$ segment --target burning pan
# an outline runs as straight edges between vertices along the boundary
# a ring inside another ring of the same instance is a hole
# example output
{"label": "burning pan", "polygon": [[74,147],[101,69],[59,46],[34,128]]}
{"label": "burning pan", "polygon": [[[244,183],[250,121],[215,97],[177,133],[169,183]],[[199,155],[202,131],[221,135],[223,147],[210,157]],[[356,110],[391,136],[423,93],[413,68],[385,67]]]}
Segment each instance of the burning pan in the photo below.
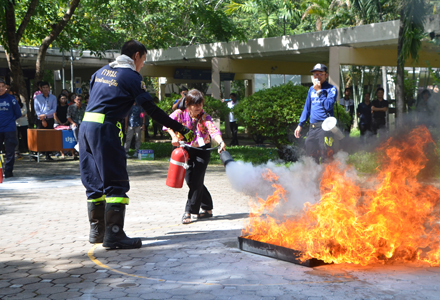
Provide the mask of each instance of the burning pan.
{"label": "burning pan", "polygon": [[301,261],[298,259],[302,252],[291,249],[283,247],[261,242],[248,239],[245,237],[238,237],[238,243],[239,249],[245,251],[250,252],[256,254],[262,255],[281,260],[297,264],[308,267],[314,267],[319,266],[327,264],[320,260],[314,258],[305,261]]}

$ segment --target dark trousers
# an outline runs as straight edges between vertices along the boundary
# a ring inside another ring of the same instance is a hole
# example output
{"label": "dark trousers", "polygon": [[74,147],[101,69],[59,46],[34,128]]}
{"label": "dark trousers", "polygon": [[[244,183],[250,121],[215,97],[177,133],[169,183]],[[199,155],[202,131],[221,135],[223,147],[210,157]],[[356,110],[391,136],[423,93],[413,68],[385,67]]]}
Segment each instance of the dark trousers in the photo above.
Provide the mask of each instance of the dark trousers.
{"label": "dark trousers", "polygon": [[232,140],[230,146],[239,145],[238,140],[237,133],[238,135],[238,127],[237,122],[230,122],[230,128],[232,135]]}
{"label": "dark trousers", "polygon": [[[188,199],[186,205],[185,212],[193,214],[199,214],[200,208],[203,210],[213,210],[213,205],[212,198],[208,190],[204,185],[204,179],[207,167],[210,160],[210,151],[204,151],[192,149],[188,149],[189,158],[188,163],[189,167],[186,171],[185,178],[187,184],[189,188]],[[211,147],[210,143],[201,148],[209,148]]]}
{"label": "dark trousers", "polygon": [[14,130],[15,131],[4,132],[0,132],[0,149],[4,142],[5,146],[6,158],[6,161],[4,166],[4,170],[5,174],[10,173],[12,173],[14,165],[15,159],[15,148],[17,144],[16,131]]}
{"label": "dark trousers", "polygon": [[17,137],[19,145],[18,147],[18,151],[21,153],[28,152],[28,148],[27,133],[28,126],[17,126]]}
{"label": "dark trousers", "polygon": [[317,163],[322,163],[329,159],[333,157],[333,153],[334,149],[333,146],[334,142],[333,135],[331,132],[323,130],[320,125],[314,128],[310,127],[305,143],[306,149],[306,154],[314,158]]}
{"label": "dark trousers", "polygon": [[124,146],[121,144],[120,131],[114,123],[105,121],[103,124],[92,122],[82,122],[79,131],[78,141],[79,145],[81,180],[86,189],[86,194],[88,199],[97,199],[103,196],[110,197],[121,198],[119,203],[123,203],[128,204],[128,198],[126,194],[130,189],[126,164],[126,160]]}
{"label": "dark trousers", "polygon": [[[37,118],[36,121],[36,125],[37,129],[53,129],[54,127],[54,118],[48,119],[46,119],[47,125],[47,127],[44,127],[41,120]],[[46,157],[50,156],[50,153],[52,152],[45,152],[43,153],[47,156]]]}
{"label": "dark trousers", "polygon": [[377,135],[377,131],[380,129],[386,129],[386,122],[385,118],[381,119],[374,119],[373,117],[372,126],[372,131],[374,135]]}
{"label": "dark trousers", "polygon": [[365,142],[366,137],[372,134],[371,123],[359,123],[360,135],[361,141]]}
{"label": "dark trousers", "polygon": [[162,138],[163,136],[162,126],[154,121],[151,122],[153,122],[153,126],[154,136],[158,135],[156,134],[159,133]]}

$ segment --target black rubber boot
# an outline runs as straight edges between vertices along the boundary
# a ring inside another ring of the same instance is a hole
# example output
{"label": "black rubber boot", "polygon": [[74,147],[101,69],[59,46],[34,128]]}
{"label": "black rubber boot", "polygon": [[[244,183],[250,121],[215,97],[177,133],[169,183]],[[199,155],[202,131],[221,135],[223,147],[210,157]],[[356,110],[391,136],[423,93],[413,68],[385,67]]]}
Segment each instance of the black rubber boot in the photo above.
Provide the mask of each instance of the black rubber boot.
{"label": "black rubber boot", "polygon": [[102,243],[104,238],[105,228],[105,201],[100,201],[98,202],[88,202],[88,213],[90,225],[90,229],[89,240],[90,243]]}
{"label": "black rubber boot", "polygon": [[125,214],[125,204],[113,203],[107,203],[105,209],[105,216],[106,226],[104,239],[103,246],[108,249],[132,249],[139,248],[143,245],[140,238],[128,238],[123,230]]}

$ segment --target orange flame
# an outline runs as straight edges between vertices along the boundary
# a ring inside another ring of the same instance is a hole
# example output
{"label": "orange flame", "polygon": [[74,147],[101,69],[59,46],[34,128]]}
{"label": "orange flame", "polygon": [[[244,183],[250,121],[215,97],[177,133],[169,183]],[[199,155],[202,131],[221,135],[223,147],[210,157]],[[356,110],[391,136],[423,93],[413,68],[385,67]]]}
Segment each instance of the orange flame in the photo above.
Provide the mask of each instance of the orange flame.
{"label": "orange flame", "polygon": [[272,213],[280,204],[281,197],[286,201],[286,191],[277,183],[278,177],[270,171],[262,176],[272,181],[275,192],[265,201],[259,198],[251,207],[250,222],[241,233],[248,238],[301,251],[303,260],[315,258],[331,263],[352,263],[364,265],[394,261],[424,261],[433,266],[440,266],[440,190],[430,185],[423,185],[417,181],[416,177],[428,161],[425,153],[427,148],[434,143],[430,134],[426,127],[422,126],[415,129],[402,139],[391,138],[378,148],[378,153],[383,155],[376,189],[362,189],[347,174],[348,169],[343,169],[340,163],[334,161],[327,165],[323,173],[320,187],[321,193],[321,200],[315,204],[305,203],[303,212],[298,216],[289,218],[283,217],[281,221],[263,213],[267,212]]}

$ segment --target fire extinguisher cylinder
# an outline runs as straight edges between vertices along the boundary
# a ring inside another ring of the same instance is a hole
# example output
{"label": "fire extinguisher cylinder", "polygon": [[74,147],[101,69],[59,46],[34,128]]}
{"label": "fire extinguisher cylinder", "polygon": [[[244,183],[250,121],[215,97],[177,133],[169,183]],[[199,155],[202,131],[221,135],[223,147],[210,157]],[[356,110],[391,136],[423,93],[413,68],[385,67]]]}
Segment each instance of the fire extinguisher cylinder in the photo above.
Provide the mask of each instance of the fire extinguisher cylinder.
{"label": "fire extinguisher cylinder", "polygon": [[182,188],[185,176],[186,170],[188,167],[187,162],[188,164],[188,158],[189,156],[187,151],[182,147],[174,149],[171,155],[168,173],[166,183],[167,186],[175,188]]}

